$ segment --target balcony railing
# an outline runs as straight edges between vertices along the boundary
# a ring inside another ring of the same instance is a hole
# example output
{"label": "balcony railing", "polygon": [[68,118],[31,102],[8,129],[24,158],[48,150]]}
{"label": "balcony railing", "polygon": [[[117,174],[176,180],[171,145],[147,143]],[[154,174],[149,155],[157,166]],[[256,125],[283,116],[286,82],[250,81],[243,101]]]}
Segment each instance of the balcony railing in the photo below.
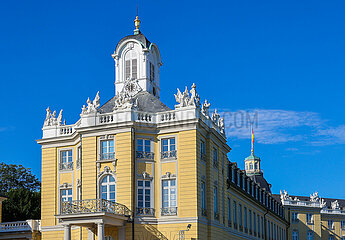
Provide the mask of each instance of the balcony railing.
{"label": "balcony railing", "polygon": [[101,153],[100,155],[100,159],[103,160],[110,160],[115,159],[115,153],[113,152],[109,152],[111,153]]}
{"label": "balcony railing", "polygon": [[321,213],[334,214],[338,214],[345,215],[345,210],[335,209],[321,209]]}
{"label": "balcony railing", "polygon": [[161,215],[164,216],[172,216],[177,215],[177,207],[167,207],[165,208],[161,208]]}
{"label": "balcony railing", "polygon": [[177,151],[175,150],[171,151],[167,151],[161,152],[161,159],[176,159],[177,157]]}
{"label": "balcony railing", "polygon": [[154,153],[152,152],[136,151],[136,158],[139,159],[153,160],[154,158]]}
{"label": "balcony railing", "polygon": [[59,167],[60,170],[73,170],[73,162],[60,162]]}
{"label": "balcony railing", "polygon": [[136,210],[136,215],[145,216],[154,216],[155,212],[155,209],[153,208],[141,208],[137,207]]}
{"label": "balcony railing", "polygon": [[31,228],[27,221],[19,221],[15,222],[10,222],[0,223],[0,232],[12,232],[23,231],[27,231],[31,230]]}
{"label": "balcony railing", "polygon": [[61,215],[81,214],[98,213],[104,212],[111,213],[122,216],[130,216],[131,212],[125,205],[118,203],[102,199],[89,199],[87,200],[76,200],[64,202],[61,203]]}

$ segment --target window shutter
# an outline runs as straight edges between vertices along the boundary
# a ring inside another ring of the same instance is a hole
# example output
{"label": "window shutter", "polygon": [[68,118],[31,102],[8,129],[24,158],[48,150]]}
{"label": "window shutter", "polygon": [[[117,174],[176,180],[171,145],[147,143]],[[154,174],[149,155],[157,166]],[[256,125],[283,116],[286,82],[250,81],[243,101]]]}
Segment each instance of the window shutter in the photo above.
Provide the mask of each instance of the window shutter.
{"label": "window shutter", "polygon": [[129,77],[130,79],[130,60],[126,60],[125,63],[125,79],[126,81]]}
{"label": "window shutter", "polygon": [[137,59],[132,59],[132,78],[137,79]]}

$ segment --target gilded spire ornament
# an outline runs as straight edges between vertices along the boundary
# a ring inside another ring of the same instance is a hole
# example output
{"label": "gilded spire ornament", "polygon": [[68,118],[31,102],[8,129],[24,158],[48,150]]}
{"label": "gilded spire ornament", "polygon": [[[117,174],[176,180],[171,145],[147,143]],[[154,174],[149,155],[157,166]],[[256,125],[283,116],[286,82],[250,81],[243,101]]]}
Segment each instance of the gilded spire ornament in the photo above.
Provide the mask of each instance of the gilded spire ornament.
{"label": "gilded spire ornament", "polygon": [[134,35],[135,34],[139,34],[140,32],[139,28],[140,26],[141,21],[140,21],[138,16],[137,15],[134,21],[135,25]]}

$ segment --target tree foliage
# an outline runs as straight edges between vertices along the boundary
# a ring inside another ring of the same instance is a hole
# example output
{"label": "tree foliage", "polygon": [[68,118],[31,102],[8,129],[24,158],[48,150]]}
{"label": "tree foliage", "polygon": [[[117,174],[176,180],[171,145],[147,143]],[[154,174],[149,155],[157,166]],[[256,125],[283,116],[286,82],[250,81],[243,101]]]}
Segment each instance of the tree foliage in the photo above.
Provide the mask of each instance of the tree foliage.
{"label": "tree foliage", "polygon": [[26,168],[21,165],[9,164],[9,165],[2,162],[1,164],[0,162],[0,192],[8,193],[11,189],[28,189],[28,190],[36,192],[40,190],[40,182],[36,176],[32,174],[30,169]]}
{"label": "tree foliage", "polygon": [[26,168],[21,165],[9,164],[9,165],[2,162],[0,165],[0,192],[6,195],[9,198],[3,202],[3,221],[21,221],[29,219],[40,219],[41,194],[40,191],[40,182],[36,176],[32,174],[29,168]]}

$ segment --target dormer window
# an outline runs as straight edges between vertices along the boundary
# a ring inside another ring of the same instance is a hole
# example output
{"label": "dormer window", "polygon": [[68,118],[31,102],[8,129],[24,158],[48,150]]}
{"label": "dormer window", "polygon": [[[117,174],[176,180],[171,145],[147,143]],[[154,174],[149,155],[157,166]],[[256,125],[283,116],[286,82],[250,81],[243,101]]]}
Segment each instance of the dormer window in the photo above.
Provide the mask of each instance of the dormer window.
{"label": "dormer window", "polygon": [[125,57],[125,80],[130,79],[137,79],[138,77],[138,71],[137,56],[136,52],[132,50],[127,53]]}

